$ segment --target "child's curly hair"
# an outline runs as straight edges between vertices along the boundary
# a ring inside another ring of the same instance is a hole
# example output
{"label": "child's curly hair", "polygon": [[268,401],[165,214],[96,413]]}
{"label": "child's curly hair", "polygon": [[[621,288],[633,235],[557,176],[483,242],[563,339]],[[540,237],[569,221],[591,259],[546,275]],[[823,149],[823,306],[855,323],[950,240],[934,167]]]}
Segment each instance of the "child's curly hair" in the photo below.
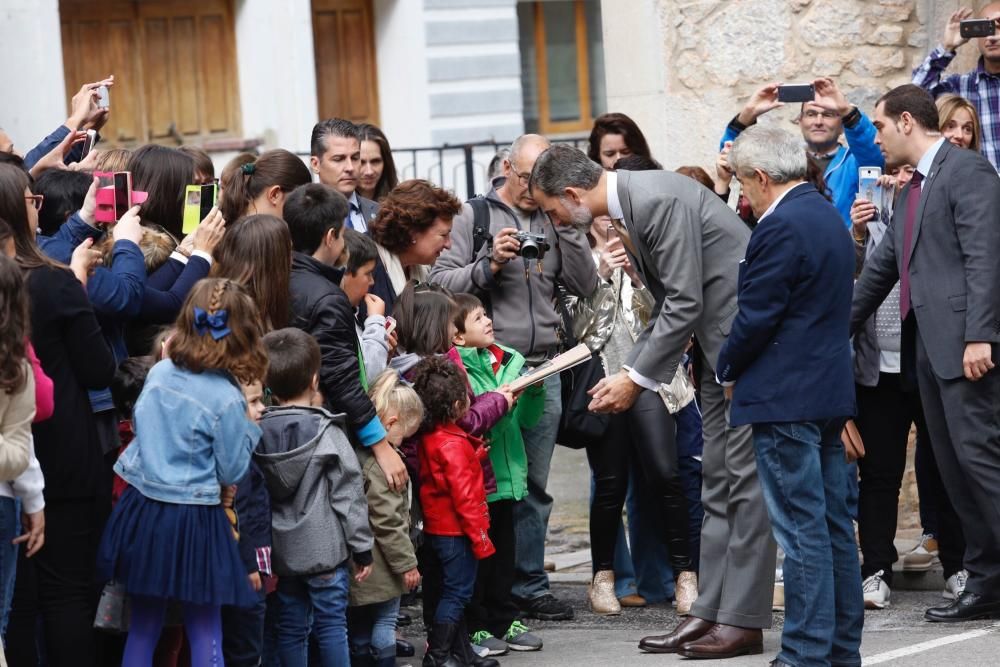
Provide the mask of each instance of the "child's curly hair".
{"label": "child's curly hair", "polygon": [[[168,355],[175,364],[195,373],[207,370],[226,370],[242,384],[250,384],[258,380],[263,381],[268,367],[268,359],[262,340],[263,335],[260,312],[246,290],[233,280],[222,278],[205,278],[196,283],[185,302],[175,323],[175,332],[169,343]],[[225,325],[230,332],[217,338],[210,332],[200,333],[196,324],[195,307],[212,316],[223,310],[226,314]]]}
{"label": "child's curly hair", "polygon": [[439,425],[453,422],[464,414],[468,396],[465,378],[453,362],[443,357],[431,356],[420,361],[414,368],[412,377],[414,389],[424,405],[423,432],[429,431]]}

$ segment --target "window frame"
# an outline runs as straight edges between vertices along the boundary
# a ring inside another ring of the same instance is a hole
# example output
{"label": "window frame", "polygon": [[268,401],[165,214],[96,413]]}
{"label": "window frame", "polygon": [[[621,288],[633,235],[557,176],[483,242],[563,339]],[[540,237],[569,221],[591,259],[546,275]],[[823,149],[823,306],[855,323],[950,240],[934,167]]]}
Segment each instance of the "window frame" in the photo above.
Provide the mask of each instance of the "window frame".
{"label": "window frame", "polygon": [[544,1],[534,1],[534,39],[536,74],[536,93],[538,108],[538,118],[539,134],[553,134],[570,133],[590,130],[594,121],[591,100],[590,75],[590,57],[587,26],[585,0],[569,0],[573,3],[576,50],[577,78],[577,92],[579,101],[579,120],[561,121],[551,121],[551,115],[544,10]]}

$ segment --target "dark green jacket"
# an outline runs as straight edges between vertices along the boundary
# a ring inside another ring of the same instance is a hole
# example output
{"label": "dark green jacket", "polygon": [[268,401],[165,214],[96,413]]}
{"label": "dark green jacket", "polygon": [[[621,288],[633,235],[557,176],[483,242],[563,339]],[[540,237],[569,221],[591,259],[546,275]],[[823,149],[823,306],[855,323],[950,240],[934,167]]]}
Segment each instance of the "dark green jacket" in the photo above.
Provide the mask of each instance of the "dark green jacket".
{"label": "dark green jacket", "polygon": [[[497,491],[487,497],[488,502],[500,500],[522,500],[527,494],[527,459],[521,430],[535,426],[541,417],[544,408],[545,394],[544,387],[530,387],[523,393],[512,411],[508,412],[486,435],[490,446],[489,456],[496,476]],[[476,395],[495,390],[518,378],[525,363],[524,357],[515,350],[503,346],[495,345],[503,356],[497,372],[493,372],[490,350],[458,347],[471,387]]]}

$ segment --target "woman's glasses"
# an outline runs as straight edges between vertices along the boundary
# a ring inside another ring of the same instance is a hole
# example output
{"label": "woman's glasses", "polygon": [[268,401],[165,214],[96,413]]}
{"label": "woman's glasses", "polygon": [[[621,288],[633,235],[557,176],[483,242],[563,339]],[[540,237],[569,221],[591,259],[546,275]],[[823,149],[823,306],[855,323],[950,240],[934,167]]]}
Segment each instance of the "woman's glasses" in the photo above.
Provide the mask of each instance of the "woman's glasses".
{"label": "woman's glasses", "polygon": [[30,195],[25,195],[25,201],[31,201],[33,206],[36,210],[40,210],[43,204],[44,199],[44,195],[38,194],[34,194]]}

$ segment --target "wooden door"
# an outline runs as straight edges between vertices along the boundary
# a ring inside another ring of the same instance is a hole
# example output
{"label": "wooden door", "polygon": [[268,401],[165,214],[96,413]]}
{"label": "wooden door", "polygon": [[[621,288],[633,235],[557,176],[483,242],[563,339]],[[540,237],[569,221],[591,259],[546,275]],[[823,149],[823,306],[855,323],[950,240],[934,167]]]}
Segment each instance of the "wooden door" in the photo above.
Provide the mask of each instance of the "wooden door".
{"label": "wooden door", "polygon": [[129,145],[153,142],[171,145],[194,143],[211,138],[238,136],[240,132],[239,102],[235,58],[234,23],[229,0],[165,0],[157,3],[128,0],[60,0],[64,67],[68,99],[83,84],[115,73],[116,81],[111,93],[111,118],[102,133],[110,143]]}
{"label": "wooden door", "polygon": [[312,10],[319,118],[339,117],[358,122],[378,123],[378,104],[372,0],[312,0]]}

